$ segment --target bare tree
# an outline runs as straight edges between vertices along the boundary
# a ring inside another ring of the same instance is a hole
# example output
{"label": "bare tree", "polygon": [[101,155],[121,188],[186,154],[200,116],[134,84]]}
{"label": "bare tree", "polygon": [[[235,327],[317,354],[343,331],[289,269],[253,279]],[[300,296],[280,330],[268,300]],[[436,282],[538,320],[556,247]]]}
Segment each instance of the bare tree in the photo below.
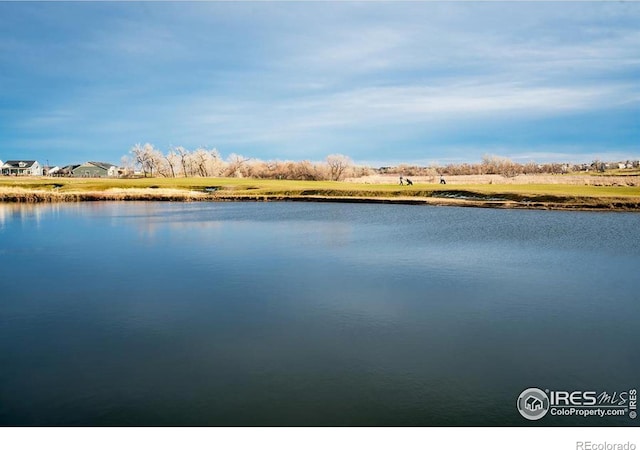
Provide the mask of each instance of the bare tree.
{"label": "bare tree", "polygon": [[326,161],[329,168],[330,175],[330,179],[334,181],[339,181],[343,176],[346,170],[352,166],[352,162],[350,158],[344,155],[338,154],[332,154],[327,157]]}
{"label": "bare tree", "polygon": [[176,177],[176,168],[180,161],[180,156],[176,153],[174,149],[171,149],[167,155],[165,157],[166,162],[167,166],[169,169],[171,177],[174,178]]}
{"label": "bare tree", "polygon": [[188,150],[181,146],[173,148],[178,158],[182,168],[182,172],[184,177],[189,177],[189,172],[188,168],[189,164],[189,154]]}
{"label": "bare tree", "polygon": [[124,170],[123,172],[123,176],[128,176],[134,173],[135,161],[130,156],[126,155],[121,158],[121,166]]}
{"label": "bare tree", "polygon": [[133,156],[136,167],[137,165],[142,170],[145,178],[149,169],[149,148],[150,144],[146,144],[142,145],[139,143],[133,146],[130,152],[131,152]]}
{"label": "bare tree", "polygon": [[205,149],[199,148],[192,154],[192,158],[197,174],[202,177],[208,177],[208,167],[209,154]]}
{"label": "bare tree", "polygon": [[169,171],[166,165],[166,160],[162,152],[152,146],[148,150],[148,165],[150,170],[150,174],[152,177],[155,170],[156,174],[165,177],[169,177]]}
{"label": "bare tree", "polygon": [[213,148],[215,149],[208,150],[208,166],[207,170],[210,176],[219,176],[225,171],[226,165],[217,149]]}
{"label": "bare tree", "polygon": [[251,158],[246,158],[240,155],[234,153],[228,156],[227,163],[227,167],[225,172],[227,176],[240,177],[246,176],[245,170],[245,163],[249,162]]}

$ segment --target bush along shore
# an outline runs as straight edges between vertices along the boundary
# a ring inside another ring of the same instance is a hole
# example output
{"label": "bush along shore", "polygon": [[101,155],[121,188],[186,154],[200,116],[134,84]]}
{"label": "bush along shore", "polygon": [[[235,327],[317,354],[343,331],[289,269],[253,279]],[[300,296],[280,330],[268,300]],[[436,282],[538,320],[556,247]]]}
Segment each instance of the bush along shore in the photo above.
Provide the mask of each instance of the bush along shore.
{"label": "bush along shore", "polygon": [[503,208],[640,211],[640,186],[603,186],[567,184],[440,184],[416,183],[412,186],[401,186],[394,184],[372,184],[351,182],[268,180],[224,178],[195,178],[169,179],[155,178],[129,179],[89,179],[8,178],[0,180],[0,201],[19,203],[102,201],[304,201],[319,202],[386,203],[463,206]]}

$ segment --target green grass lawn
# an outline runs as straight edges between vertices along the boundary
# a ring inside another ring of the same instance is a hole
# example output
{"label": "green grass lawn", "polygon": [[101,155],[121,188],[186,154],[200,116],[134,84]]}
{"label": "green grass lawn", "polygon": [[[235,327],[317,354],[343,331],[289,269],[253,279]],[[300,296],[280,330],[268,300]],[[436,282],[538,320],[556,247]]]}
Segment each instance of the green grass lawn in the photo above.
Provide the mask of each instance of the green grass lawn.
{"label": "green grass lawn", "polygon": [[254,194],[273,193],[292,194],[307,191],[323,191],[351,193],[370,193],[374,195],[387,194],[393,196],[402,195],[413,196],[425,191],[454,191],[458,190],[488,194],[509,193],[543,195],[559,195],[595,197],[608,196],[640,196],[640,187],[620,186],[595,186],[560,184],[469,184],[459,185],[421,184],[417,183],[410,187],[393,184],[373,184],[321,181],[303,181],[237,178],[151,178],[129,179],[63,178],[28,178],[0,177],[0,186],[19,187],[27,189],[52,190],[58,185],[61,191],[101,191],[112,188],[165,188],[195,190],[201,190],[207,187],[215,187],[230,193]]}
{"label": "green grass lawn", "polygon": [[640,199],[640,187],[622,186],[597,186],[558,184],[431,184],[415,184],[411,187],[394,184],[373,184],[321,181],[299,181],[227,178],[155,178],[121,179],[59,178],[28,178],[0,177],[0,187],[20,187],[26,189],[40,191],[77,192],[103,191],[112,188],[165,188],[202,191],[207,187],[217,187],[215,195],[222,196],[319,196],[342,197],[475,197],[479,199],[493,197],[510,200],[532,200],[549,201],[580,199],[606,199],[615,198]]}

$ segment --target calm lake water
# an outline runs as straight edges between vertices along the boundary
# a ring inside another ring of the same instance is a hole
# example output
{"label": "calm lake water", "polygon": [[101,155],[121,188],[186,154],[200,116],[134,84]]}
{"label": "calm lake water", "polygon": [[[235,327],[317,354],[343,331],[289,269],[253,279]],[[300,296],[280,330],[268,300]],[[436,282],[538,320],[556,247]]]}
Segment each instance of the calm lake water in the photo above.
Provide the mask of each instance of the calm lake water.
{"label": "calm lake water", "polygon": [[526,421],[516,410],[516,400],[523,389],[622,391],[640,387],[640,214],[530,211],[391,205],[280,203],[88,203],[30,206],[0,205],[0,425],[617,425],[638,424],[628,417],[604,418],[545,417],[537,422]]}

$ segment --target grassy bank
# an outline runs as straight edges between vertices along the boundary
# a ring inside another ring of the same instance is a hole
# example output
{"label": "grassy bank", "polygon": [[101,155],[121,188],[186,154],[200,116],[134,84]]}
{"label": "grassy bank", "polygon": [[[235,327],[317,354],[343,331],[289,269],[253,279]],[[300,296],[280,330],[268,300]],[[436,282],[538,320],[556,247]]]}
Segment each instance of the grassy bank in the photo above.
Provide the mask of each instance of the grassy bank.
{"label": "grassy bank", "polygon": [[210,201],[257,200],[327,201],[419,203],[445,205],[478,206],[512,208],[575,209],[640,210],[640,186],[603,186],[568,184],[446,184],[417,183],[412,186],[402,186],[395,184],[375,184],[350,182],[267,180],[224,178],[175,178],[115,179],[27,178],[1,177],[0,182],[0,201],[11,202],[97,201],[106,200]]}

